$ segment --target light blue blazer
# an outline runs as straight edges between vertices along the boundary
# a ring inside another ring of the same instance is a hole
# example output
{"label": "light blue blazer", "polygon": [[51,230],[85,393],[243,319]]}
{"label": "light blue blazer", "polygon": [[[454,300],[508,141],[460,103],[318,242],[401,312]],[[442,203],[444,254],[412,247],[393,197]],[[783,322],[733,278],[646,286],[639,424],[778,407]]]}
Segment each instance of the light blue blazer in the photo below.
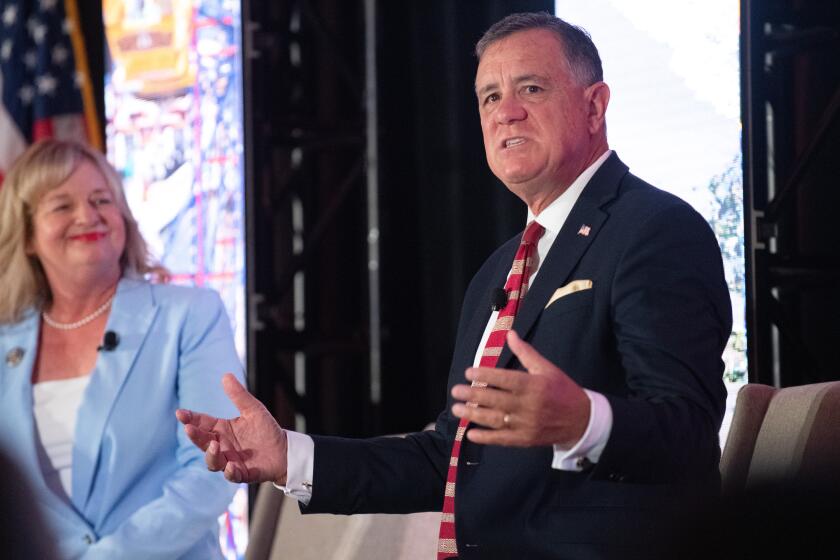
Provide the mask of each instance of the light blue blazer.
{"label": "light blue blazer", "polygon": [[0,326],[0,444],[31,476],[31,483],[64,557],[75,559],[197,559],[222,558],[218,543],[217,518],[225,509],[236,489],[219,474],[207,471],[201,451],[189,443],[173,413],[181,406],[223,417],[237,416],[237,412],[224,394],[219,380],[225,372],[233,372],[242,380],[242,368],[235,351],[229,321],[218,295],[210,290],[150,284],[126,278],[120,282],[106,328],[119,334],[119,344],[115,350],[100,352],[78,413],[73,454],[71,503],[59,497],[46,486],[39,463],[37,435],[32,409],[32,372],[38,349],[40,317],[32,310],[17,324]]}

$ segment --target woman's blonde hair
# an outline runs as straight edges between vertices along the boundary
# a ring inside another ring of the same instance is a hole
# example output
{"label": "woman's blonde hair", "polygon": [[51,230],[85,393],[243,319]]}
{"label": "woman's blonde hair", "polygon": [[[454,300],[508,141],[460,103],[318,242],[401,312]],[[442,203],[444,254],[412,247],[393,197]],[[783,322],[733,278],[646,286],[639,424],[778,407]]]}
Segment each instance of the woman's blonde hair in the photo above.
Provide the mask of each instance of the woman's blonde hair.
{"label": "woman's blonde hair", "polygon": [[115,202],[123,217],[126,235],[125,247],[119,261],[123,276],[141,276],[162,270],[151,259],[147,246],[126,201],[120,176],[100,152],[76,142],[48,139],[33,144],[17,159],[0,186],[0,287],[0,324],[19,322],[27,308],[41,308],[51,300],[51,290],[37,256],[26,253],[33,234],[33,215],[40,200],[48,192],[64,183],[83,161],[91,163],[101,172],[114,194]]}

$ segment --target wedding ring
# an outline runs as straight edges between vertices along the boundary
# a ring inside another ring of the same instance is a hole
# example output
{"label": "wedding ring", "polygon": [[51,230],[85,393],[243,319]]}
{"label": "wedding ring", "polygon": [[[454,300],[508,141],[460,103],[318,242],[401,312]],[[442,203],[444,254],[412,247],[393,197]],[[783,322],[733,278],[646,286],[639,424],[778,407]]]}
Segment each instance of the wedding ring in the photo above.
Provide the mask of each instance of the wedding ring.
{"label": "wedding ring", "polygon": [[503,423],[505,427],[509,427],[510,423],[510,414],[506,413],[503,417]]}

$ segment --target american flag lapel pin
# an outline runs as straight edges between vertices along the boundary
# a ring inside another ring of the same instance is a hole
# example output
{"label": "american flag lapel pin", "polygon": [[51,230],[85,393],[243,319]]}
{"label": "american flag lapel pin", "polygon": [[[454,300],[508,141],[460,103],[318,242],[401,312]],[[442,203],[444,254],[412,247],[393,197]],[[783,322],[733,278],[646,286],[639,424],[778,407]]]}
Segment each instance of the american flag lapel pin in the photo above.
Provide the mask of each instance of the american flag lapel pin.
{"label": "american flag lapel pin", "polygon": [[591,229],[589,225],[583,224],[585,225],[582,225],[577,233],[577,235],[587,237],[585,236],[589,236]]}
{"label": "american flag lapel pin", "polygon": [[20,364],[25,354],[24,348],[19,347],[15,347],[6,354],[5,361],[8,366],[14,367]]}

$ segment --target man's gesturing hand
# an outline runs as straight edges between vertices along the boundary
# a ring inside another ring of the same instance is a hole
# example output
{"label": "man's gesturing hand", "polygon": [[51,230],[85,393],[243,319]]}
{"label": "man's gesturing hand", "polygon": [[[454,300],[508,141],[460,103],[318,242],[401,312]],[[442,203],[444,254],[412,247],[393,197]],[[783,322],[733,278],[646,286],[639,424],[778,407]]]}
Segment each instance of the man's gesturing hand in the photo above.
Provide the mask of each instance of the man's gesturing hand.
{"label": "man's gesturing hand", "polygon": [[559,445],[570,448],[582,438],[589,422],[590,410],[589,398],[580,386],[511,330],[506,337],[511,350],[528,372],[490,368],[469,368],[466,373],[467,380],[485,382],[487,387],[457,385],[452,388],[452,396],[461,401],[453,405],[452,411],[455,416],[492,429],[473,428],[467,432],[467,438],[475,443],[512,446],[530,446]]}
{"label": "man's gesturing hand", "polygon": [[225,478],[232,482],[243,482],[252,483],[270,481],[280,484],[285,484],[287,473],[287,441],[285,433],[262,403],[250,394],[232,374],[226,374],[221,381],[225,392],[240,412],[240,417],[228,420],[183,409],[176,410],[176,417],[184,426],[185,433],[194,444],[205,452],[205,460],[210,471],[224,471]]}

